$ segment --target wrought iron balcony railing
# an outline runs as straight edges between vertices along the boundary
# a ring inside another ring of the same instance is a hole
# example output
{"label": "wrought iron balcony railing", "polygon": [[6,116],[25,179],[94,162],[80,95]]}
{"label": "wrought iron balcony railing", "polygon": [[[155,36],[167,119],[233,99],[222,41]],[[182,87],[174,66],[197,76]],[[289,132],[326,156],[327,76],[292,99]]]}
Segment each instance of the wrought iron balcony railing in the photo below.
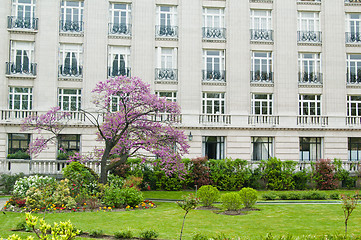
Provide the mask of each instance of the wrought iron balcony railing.
{"label": "wrought iron balcony railing", "polygon": [[319,31],[298,31],[298,42],[318,43],[320,43],[322,41],[321,36],[321,32]]}
{"label": "wrought iron balcony railing", "polygon": [[225,40],[226,38],[226,29],[224,28],[205,27],[204,27],[202,28],[203,38],[206,39],[214,39]]}
{"label": "wrought iron balcony railing", "polygon": [[178,80],[178,70],[176,69],[157,68],[156,68],[155,71],[155,79],[158,80]]}
{"label": "wrought iron balcony railing", "polygon": [[78,33],[83,32],[83,21],[67,21],[61,20],[60,23],[60,31],[63,32],[74,32]]}
{"label": "wrought iron balcony railing", "polygon": [[108,77],[110,77],[125,76],[130,77],[131,75],[131,69],[130,67],[118,68],[108,67]]}
{"label": "wrought iron balcony railing", "polygon": [[251,82],[265,82],[272,83],[273,81],[273,72],[265,72],[255,71],[251,71]]}
{"label": "wrought iron balcony railing", "polygon": [[346,32],[346,36],[345,37],[346,43],[360,43],[361,41],[361,32],[356,32],[358,33],[352,32]]}
{"label": "wrought iron balcony railing", "polygon": [[224,70],[220,71],[210,70],[203,70],[203,81],[221,82],[226,82],[226,71]]}
{"label": "wrought iron balcony railing", "polygon": [[35,63],[24,64],[20,64],[12,62],[6,62],[6,74],[9,75],[17,74],[30,75],[36,76],[37,72],[37,64]]}
{"label": "wrought iron balcony railing", "polygon": [[308,72],[299,72],[298,75],[298,79],[299,83],[305,83],[318,84],[322,84],[322,73]]}
{"label": "wrought iron balcony railing", "polygon": [[350,73],[348,72],[346,76],[347,82],[347,84],[361,84],[361,70],[357,71],[357,73]]}
{"label": "wrought iron balcony railing", "polygon": [[175,38],[179,37],[178,36],[178,26],[170,26],[160,25],[156,25],[155,28],[155,36],[158,37]]}
{"label": "wrought iron balcony railing", "polygon": [[112,23],[107,24],[109,25],[108,33],[114,35],[120,35],[131,36],[132,32],[132,25],[130,24],[124,24]]}
{"label": "wrought iron balcony railing", "polygon": [[8,16],[8,29],[19,29],[34,30],[38,30],[38,18],[23,18],[12,16]]}
{"label": "wrought iron balcony railing", "polygon": [[251,37],[249,38],[253,41],[273,41],[273,30],[259,29],[251,29],[250,32]]}
{"label": "wrought iron balcony railing", "polygon": [[82,77],[83,71],[83,67],[79,65],[79,66],[70,67],[70,66],[59,65],[59,76],[68,77]]}
{"label": "wrought iron balcony railing", "polygon": [[361,3],[361,0],[345,0],[345,3]]}

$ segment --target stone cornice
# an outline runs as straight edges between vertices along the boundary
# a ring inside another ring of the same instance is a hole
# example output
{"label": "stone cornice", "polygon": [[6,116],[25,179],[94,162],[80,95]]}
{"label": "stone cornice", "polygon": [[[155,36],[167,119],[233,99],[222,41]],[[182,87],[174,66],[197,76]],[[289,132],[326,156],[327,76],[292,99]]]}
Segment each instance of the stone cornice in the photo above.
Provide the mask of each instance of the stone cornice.
{"label": "stone cornice", "polygon": [[178,81],[176,80],[155,80],[154,83],[157,84],[172,84],[177,85],[178,83]]}
{"label": "stone cornice", "polygon": [[156,37],[155,40],[160,41],[178,41],[178,37]]}
{"label": "stone cornice", "polygon": [[298,46],[322,46],[322,42],[298,42]]}
{"label": "stone cornice", "polygon": [[62,81],[77,82],[82,82],[83,80],[83,78],[79,78],[78,76],[78,78],[74,77],[58,77],[58,81]]}
{"label": "stone cornice", "polygon": [[33,80],[37,77],[33,75],[20,75],[14,74],[16,75],[6,75],[6,77],[10,79],[21,80]]}
{"label": "stone cornice", "polygon": [[78,33],[64,32],[60,32],[59,35],[61,36],[70,37],[68,36],[73,37],[84,37],[84,33]]}
{"label": "stone cornice", "polygon": [[224,39],[204,39],[203,37],[202,42],[218,43],[226,43],[226,40]]}
{"label": "stone cornice", "polygon": [[202,81],[202,85],[206,85],[219,86],[226,86],[226,82],[214,81]]}
{"label": "stone cornice", "polygon": [[300,83],[298,84],[299,88],[323,88],[323,84],[316,84],[308,83],[310,84],[306,83]]}
{"label": "stone cornice", "polygon": [[321,2],[311,1],[304,0],[304,1],[297,0],[297,4],[304,5],[321,5]]}
{"label": "stone cornice", "polygon": [[253,87],[274,87],[274,83],[269,83],[263,82],[261,83],[251,82],[250,86]]}
{"label": "stone cornice", "polygon": [[11,33],[20,34],[25,34],[34,35],[39,31],[37,30],[30,30],[14,29],[9,29],[7,30]]}
{"label": "stone cornice", "polygon": [[113,39],[132,39],[132,36],[126,35],[122,35],[110,34],[109,33],[108,38]]}
{"label": "stone cornice", "polygon": [[274,41],[264,41],[250,40],[250,43],[252,44],[263,45],[261,44],[268,45],[274,45]]}

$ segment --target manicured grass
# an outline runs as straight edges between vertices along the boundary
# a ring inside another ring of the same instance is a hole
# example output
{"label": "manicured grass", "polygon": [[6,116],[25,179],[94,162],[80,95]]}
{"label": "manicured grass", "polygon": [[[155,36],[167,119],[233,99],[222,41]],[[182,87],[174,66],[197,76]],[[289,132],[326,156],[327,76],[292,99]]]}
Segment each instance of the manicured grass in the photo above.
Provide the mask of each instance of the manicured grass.
{"label": "manicured grass", "polygon": [[[217,214],[207,210],[194,210],[189,213],[186,220],[184,232],[184,239],[191,239],[195,232],[199,232],[211,235],[224,232],[227,236],[234,237],[238,236],[256,239],[269,233],[275,236],[291,234],[295,236],[307,235],[342,234],[344,229],[344,218],[341,204],[325,205],[306,204],[304,205],[256,205],[262,211],[254,211],[250,212],[246,215],[230,216]],[[158,207],[154,209],[116,212],[98,212],[56,213],[46,214],[46,221],[50,223],[62,221],[70,219],[76,227],[85,231],[97,230],[101,229],[107,234],[112,234],[117,231],[131,229],[137,236],[141,230],[152,229],[156,230],[160,234],[159,239],[178,239],[184,213],[175,203],[158,203]],[[1,214],[0,219],[0,237],[6,237],[14,232],[8,231],[20,221],[24,219],[24,214],[7,212],[6,215]],[[349,221],[349,233],[356,234],[361,234],[361,217],[360,219],[361,209],[356,208]],[[22,236],[28,235],[28,233],[18,233]]]}

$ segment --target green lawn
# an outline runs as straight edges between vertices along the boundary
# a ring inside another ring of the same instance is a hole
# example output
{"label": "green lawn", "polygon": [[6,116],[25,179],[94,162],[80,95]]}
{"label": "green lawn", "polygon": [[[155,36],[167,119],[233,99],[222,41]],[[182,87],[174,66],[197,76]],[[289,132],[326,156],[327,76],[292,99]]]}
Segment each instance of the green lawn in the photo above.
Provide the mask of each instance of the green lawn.
{"label": "green lawn", "polygon": [[[262,211],[255,211],[251,212],[246,215],[230,216],[216,214],[210,211],[202,210],[195,210],[190,212],[187,218],[184,231],[184,239],[192,239],[194,232],[199,232],[214,235],[222,232],[231,237],[241,236],[256,239],[269,233],[275,236],[290,234],[297,236],[314,234],[319,235],[341,233],[344,231],[343,225],[344,219],[341,204],[327,205],[308,205],[260,205],[256,206]],[[184,212],[174,203],[159,203],[157,209],[114,212],[100,212],[56,213],[46,215],[46,221],[51,223],[70,219],[76,227],[88,232],[95,229],[101,229],[107,234],[112,234],[116,231],[123,230],[130,228],[137,235],[141,230],[150,229],[154,229],[160,234],[158,238],[165,239],[178,239]],[[12,228],[20,221],[24,219],[24,214],[7,212],[6,215],[1,214],[0,219],[0,237],[6,237],[14,232],[8,231]],[[349,233],[356,234],[361,234],[361,208],[355,210],[350,219],[349,224]],[[18,233],[22,236],[26,236],[28,233]]]}

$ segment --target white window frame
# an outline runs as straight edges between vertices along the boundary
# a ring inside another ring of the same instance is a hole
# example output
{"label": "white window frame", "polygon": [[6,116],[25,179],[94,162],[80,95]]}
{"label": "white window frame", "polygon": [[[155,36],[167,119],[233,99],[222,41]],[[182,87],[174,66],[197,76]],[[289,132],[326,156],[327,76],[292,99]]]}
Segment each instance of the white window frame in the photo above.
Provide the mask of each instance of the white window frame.
{"label": "white window frame", "polygon": [[[261,73],[265,72],[268,74],[272,73],[273,69],[273,56],[272,52],[268,52],[252,51],[251,60],[251,64],[252,72],[256,73],[258,71]],[[266,56],[261,56],[264,55]]]}
{"label": "white window frame", "polygon": [[[60,18],[64,26],[67,23],[78,23],[79,28],[80,26],[80,31],[83,31],[83,21],[84,5],[84,1],[68,0],[62,0],[61,3],[61,16]],[[73,4],[76,3],[79,5],[75,6],[71,6],[67,4]]]}
{"label": "white window frame", "polygon": [[[127,73],[128,73],[128,68],[130,68],[130,62],[131,50],[129,46],[109,46],[108,51],[108,65],[110,69],[110,71],[113,71],[115,59],[118,58],[117,65],[118,72],[122,66],[122,62],[124,63],[124,72]],[[108,72],[108,76],[110,76],[110,72]],[[123,61],[120,59],[123,58]]]}
{"label": "white window frame", "polygon": [[264,31],[272,30],[272,14],[271,10],[257,10],[251,9],[250,12],[250,29],[255,30],[266,30]]}
{"label": "white window frame", "polygon": [[[216,143],[216,159],[223,159],[225,158],[226,140],[224,136],[203,136],[202,139],[202,156],[206,156],[206,148],[207,142],[208,144],[207,138],[212,137],[216,137],[216,142],[213,143]],[[209,157],[208,155],[207,157]]]}
{"label": "white window frame", "polygon": [[178,52],[177,48],[172,48],[158,47],[156,48],[157,64],[157,68],[164,69],[177,69],[177,52]]}
{"label": "white window frame", "polygon": [[156,10],[156,25],[163,27],[173,27],[178,26],[178,19],[177,6],[165,5],[157,5]]}
{"label": "white window frame", "polygon": [[303,52],[298,54],[298,62],[299,72],[303,74],[304,73],[310,74],[311,73],[317,74],[321,73],[322,66],[321,65],[321,54],[319,53],[305,53]]}
{"label": "white window frame", "polygon": [[[81,89],[71,89],[59,88],[58,91],[58,105],[62,111],[79,111],[81,108],[81,99],[82,97],[81,93]],[[75,91],[75,93],[69,93],[69,91]],[[75,103],[75,108],[73,107],[74,105]]]}
{"label": "white window frame", "polygon": [[[20,69],[24,69],[23,63],[24,64],[25,57],[27,57],[28,61],[28,69],[30,72],[31,68],[31,64],[34,63],[34,44],[33,42],[15,41],[11,41],[11,45],[10,62],[14,63],[15,67],[19,64],[21,64],[22,68]],[[20,57],[18,54],[20,50]],[[20,60],[20,63],[18,63],[18,60]]]}
{"label": "white window frame", "polygon": [[[109,8],[110,19],[110,23],[115,24],[122,25],[126,25],[131,24],[132,16],[132,8],[131,4],[127,3],[117,3],[111,2]],[[117,8],[118,5],[122,5],[120,6],[125,8]],[[117,17],[117,22],[116,20]]]}
{"label": "white window frame", "polygon": [[320,19],[320,13],[318,12],[302,11],[298,11],[298,31],[305,32],[316,32],[320,31],[321,22]]}
{"label": "white window frame", "polygon": [[[218,71],[220,72],[225,71],[225,50],[205,50],[203,51],[203,55],[204,69],[207,71]],[[214,53],[214,55],[212,54],[210,53]],[[210,68],[207,67],[210,66]]]}
{"label": "white window frame", "polygon": [[251,105],[251,114],[254,115],[273,115],[273,94],[264,94],[254,93],[252,94]]}
{"label": "white window frame", "polygon": [[75,57],[77,70],[79,70],[82,65],[83,61],[83,46],[80,44],[60,44],[59,51],[59,65],[63,66],[64,69],[66,59],[69,55],[69,59],[70,67],[73,67],[73,62]]}
{"label": "white window frame", "polygon": [[360,117],[361,115],[361,95],[348,95],[347,98],[347,116],[352,117]]}
{"label": "white window frame", "polygon": [[[12,0],[12,16],[14,16],[16,18],[30,19],[30,20],[34,19],[35,15],[36,0],[27,0],[30,2],[28,3],[20,3],[19,0]],[[19,13],[21,12],[22,14]]]}
{"label": "white window frame", "polygon": [[[32,110],[32,104],[33,94],[32,87],[14,87],[10,86],[9,89],[8,102],[9,110]],[[19,107],[15,107],[15,101],[19,102]]]}
{"label": "white window frame", "polygon": [[346,13],[346,32],[351,32],[349,33],[353,34],[357,33],[356,34],[361,32],[361,13]]}
{"label": "white window frame", "polygon": [[225,19],[224,8],[212,8],[204,7],[203,10],[203,27],[208,28],[225,28]]}
{"label": "white window frame", "polygon": [[351,73],[355,74],[355,78],[358,83],[357,79],[360,79],[361,77],[361,54],[347,54],[347,69],[348,79],[350,82],[351,78]]}
{"label": "white window frame", "polygon": [[203,92],[202,95],[202,113],[205,114],[215,114],[219,115],[221,114],[225,114],[226,110],[225,103],[225,93],[223,92]]}
{"label": "white window frame", "polygon": [[165,98],[168,101],[173,102],[177,102],[177,92],[175,91],[158,91],[157,90],[156,95],[161,98]]}
{"label": "white window frame", "polygon": [[[319,137],[300,137],[299,140],[299,160],[302,161],[316,161],[322,159],[323,149],[323,138]],[[302,138],[305,138],[309,140],[309,151],[303,150],[302,152],[302,148],[301,144],[305,142],[302,141]]]}
{"label": "white window frame", "polygon": [[[299,115],[302,116],[321,116],[322,114],[322,102],[321,95],[303,94],[299,94]],[[313,99],[308,99],[306,98],[310,98],[313,97]]]}
{"label": "white window frame", "polygon": [[[274,153],[274,137],[252,137],[252,157],[252,161],[268,160],[269,158],[273,157]],[[260,152],[260,156],[257,154],[255,154],[256,149],[257,150],[261,150]],[[267,156],[265,159],[264,155],[268,155]]]}

